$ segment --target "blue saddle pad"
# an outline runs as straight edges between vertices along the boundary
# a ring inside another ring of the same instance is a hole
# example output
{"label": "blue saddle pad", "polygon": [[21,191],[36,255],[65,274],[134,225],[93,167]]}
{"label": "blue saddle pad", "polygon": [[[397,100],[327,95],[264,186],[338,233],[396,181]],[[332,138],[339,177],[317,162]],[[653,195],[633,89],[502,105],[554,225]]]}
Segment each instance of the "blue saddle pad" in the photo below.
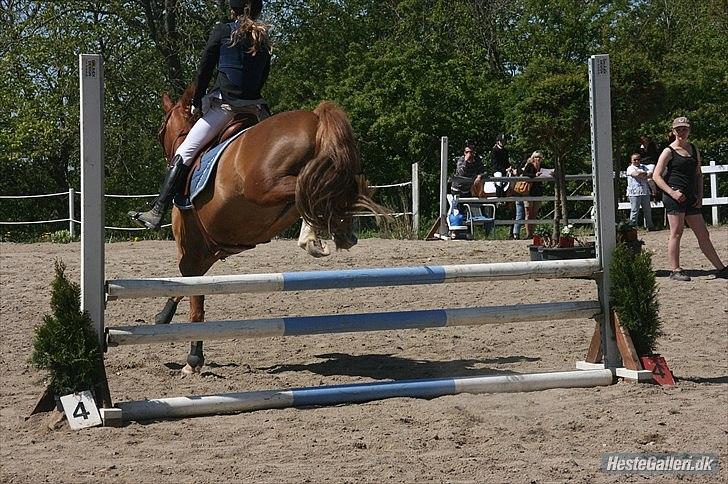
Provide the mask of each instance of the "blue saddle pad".
{"label": "blue saddle pad", "polygon": [[199,164],[193,172],[190,181],[189,196],[175,196],[174,202],[177,207],[184,210],[192,208],[192,203],[197,195],[199,195],[211,180],[214,180],[215,167],[221,155],[228,146],[236,139],[250,128],[246,128],[225,141],[214,147],[204,154]]}

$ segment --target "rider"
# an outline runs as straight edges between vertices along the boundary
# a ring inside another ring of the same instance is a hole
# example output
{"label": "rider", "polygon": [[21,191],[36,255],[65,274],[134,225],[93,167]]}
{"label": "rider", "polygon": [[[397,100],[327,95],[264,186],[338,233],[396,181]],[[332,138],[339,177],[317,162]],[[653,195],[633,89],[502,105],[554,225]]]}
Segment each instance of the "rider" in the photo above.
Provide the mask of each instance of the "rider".
{"label": "rider", "polygon": [[[199,150],[213,139],[229,122],[237,111],[252,106],[258,106],[258,119],[268,116],[266,102],[261,97],[261,90],[268,77],[271,57],[271,46],[266,25],[257,20],[262,10],[263,0],[229,0],[231,22],[216,24],[203,51],[197,74],[195,91],[192,99],[191,112],[194,116],[202,111],[202,117],[196,122],[183,142],[177,149],[160,190],[160,194],[152,209],[146,212],[130,212],[130,216],[141,225],[156,230],[160,228],[163,217],[175,194],[184,186],[192,164]],[[210,92],[206,92],[216,66],[218,70],[216,82]]]}

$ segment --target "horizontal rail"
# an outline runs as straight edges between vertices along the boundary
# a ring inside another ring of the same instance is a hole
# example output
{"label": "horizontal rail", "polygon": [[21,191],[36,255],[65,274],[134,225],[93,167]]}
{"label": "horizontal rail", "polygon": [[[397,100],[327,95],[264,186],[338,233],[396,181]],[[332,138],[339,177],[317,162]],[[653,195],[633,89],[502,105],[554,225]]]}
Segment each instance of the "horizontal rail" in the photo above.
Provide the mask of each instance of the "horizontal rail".
{"label": "horizontal rail", "polygon": [[[479,198],[475,197],[464,197],[458,198],[458,203],[475,203],[484,202],[488,203],[497,202],[512,202],[529,201],[552,202],[556,200],[556,195],[546,195],[542,196],[512,196]],[[593,201],[593,195],[571,195],[566,197],[568,201]]]}
{"label": "horizontal rail", "polygon": [[408,181],[410,182],[405,182],[393,184],[377,185],[373,185],[368,187],[368,188],[373,189],[384,188],[388,188],[399,187],[408,186],[412,185],[412,181]]}
{"label": "horizontal rail", "polygon": [[[527,181],[544,182],[544,183],[556,181],[556,178],[552,176],[539,176],[535,177],[523,176],[505,176],[501,177],[482,177],[483,181],[499,182],[522,181]],[[593,174],[574,174],[572,175],[565,175],[565,179],[568,181],[575,180],[593,180]]]}
{"label": "horizontal rail", "polygon": [[319,271],[212,276],[109,280],[106,284],[106,292],[108,300],[152,297],[164,297],[308,290],[393,286],[519,279],[577,277],[592,277],[594,272],[600,270],[597,259],[574,259],[572,260],[540,261],[434,266],[425,266]]}
{"label": "horizontal rail", "polygon": [[[728,205],[728,197],[715,197],[713,198],[702,198],[702,206],[707,206]],[[630,202],[619,202],[618,207],[619,210],[631,209]],[[663,202],[650,201],[651,208],[664,208]]]}
{"label": "horizontal rail", "polygon": [[359,403],[392,398],[421,398],[428,399],[463,393],[475,394],[529,392],[560,388],[581,388],[612,385],[614,379],[611,370],[595,370],[446,378],[348,384],[280,390],[246,392],[212,395],[198,395],[187,397],[174,397],[117,403],[116,407],[121,409],[123,421],[137,421],[237,413],[257,410]]}
{"label": "horizontal rail", "polygon": [[[498,219],[494,221],[495,225],[511,225],[517,223],[521,225],[528,225],[551,224],[555,223],[553,219],[532,219],[526,220],[504,219]],[[575,219],[569,218],[568,221],[571,224],[594,224],[594,220],[590,218],[583,218]]]}
{"label": "horizontal rail", "polygon": [[62,196],[68,196],[68,191],[64,192],[52,193],[47,194],[27,195],[0,195],[0,200],[9,199],[7,200],[16,199],[24,199],[29,198],[29,199],[49,197]]}
{"label": "horizontal rail", "polygon": [[290,317],[263,319],[239,320],[111,327],[106,328],[107,347],[126,345],[192,341],[199,340],[207,341],[243,338],[255,338],[395,330],[467,326],[536,321],[547,321],[584,318],[593,318],[601,311],[599,301],[574,301],[565,302],[467,308],[440,309],[334,315]]}
{"label": "horizontal rail", "polygon": [[0,221],[0,225],[28,225],[39,224],[54,223],[67,222],[70,220],[67,218],[63,219],[44,220],[40,221]]}

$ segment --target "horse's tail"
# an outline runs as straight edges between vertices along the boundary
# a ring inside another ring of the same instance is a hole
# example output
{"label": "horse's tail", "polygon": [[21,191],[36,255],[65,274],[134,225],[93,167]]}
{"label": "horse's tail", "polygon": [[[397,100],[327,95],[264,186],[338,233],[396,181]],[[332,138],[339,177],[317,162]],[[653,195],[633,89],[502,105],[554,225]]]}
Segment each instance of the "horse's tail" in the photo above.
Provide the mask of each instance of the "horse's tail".
{"label": "horse's tail", "polygon": [[351,213],[357,211],[369,211],[379,215],[384,212],[371,198],[371,192],[361,171],[360,159],[351,125],[345,112],[333,103],[323,100],[313,112],[319,117],[315,143],[315,158],[307,163],[298,175],[295,198],[296,206],[304,220],[319,233],[335,233],[339,224],[351,217]]}

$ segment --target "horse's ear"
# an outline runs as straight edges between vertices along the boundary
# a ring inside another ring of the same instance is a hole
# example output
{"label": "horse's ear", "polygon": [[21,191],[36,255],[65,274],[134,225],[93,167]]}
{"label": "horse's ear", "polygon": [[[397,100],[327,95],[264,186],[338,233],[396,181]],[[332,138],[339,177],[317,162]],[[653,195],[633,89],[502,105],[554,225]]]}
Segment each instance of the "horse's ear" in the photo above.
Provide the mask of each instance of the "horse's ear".
{"label": "horse's ear", "polygon": [[174,106],[174,103],[167,92],[162,93],[162,105],[165,112],[166,113],[170,111]]}

